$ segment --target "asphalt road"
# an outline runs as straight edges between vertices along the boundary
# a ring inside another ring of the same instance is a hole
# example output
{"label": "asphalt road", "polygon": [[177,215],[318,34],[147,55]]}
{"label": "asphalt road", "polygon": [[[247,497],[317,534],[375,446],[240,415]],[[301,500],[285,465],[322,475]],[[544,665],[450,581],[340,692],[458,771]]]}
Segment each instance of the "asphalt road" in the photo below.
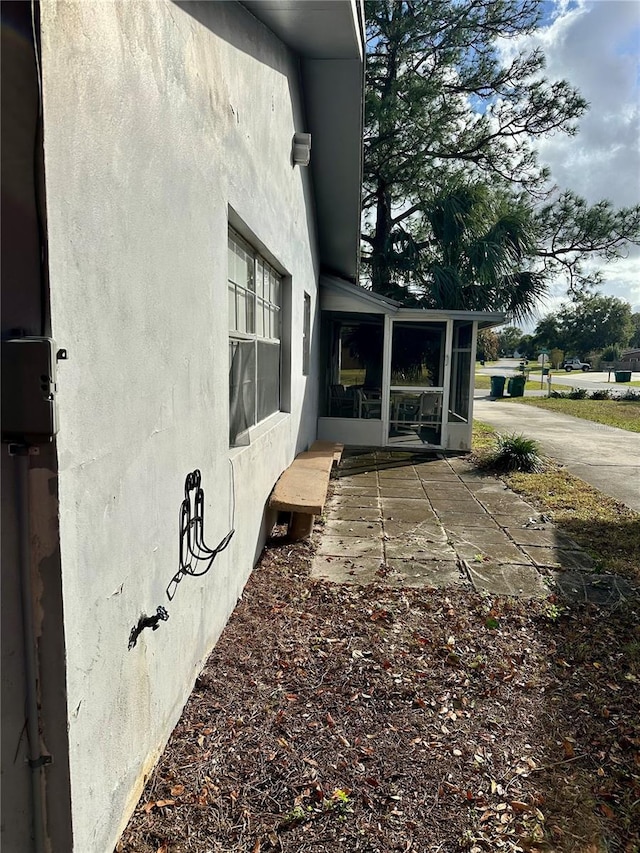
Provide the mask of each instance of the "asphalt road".
{"label": "asphalt road", "polygon": [[571,472],[604,493],[617,499],[636,511],[640,512],[640,434],[512,402],[493,400],[485,396],[474,399],[474,417],[496,428],[502,432],[523,434],[538,441],[546,455],[551,456],[567,466]]}
{"label": "asphalt road", "polygon": [[[609,390],[615,394],[625,393],[630,386],[615,383],[613,371],[609,382],[609,372],[597,372],[591,371],[584,373],[580,371],[567,372],[563,370],[552,370],[552,388],[559,385],[578,388],[584,388],[588,390]],[[509,376],[519,373],[520,359],[501,359],[488,367],[480,367],[477,372],[489,375],[502,375]],[[534,381],[540,380],[540,374],[532,373],[529,378]],[[640,374],[634,372],[631,377],[635,381],[640,380]],[[536,362],[529,362],[529,366],[535,366]],[[640,392],[640,388],[635,389]]]}

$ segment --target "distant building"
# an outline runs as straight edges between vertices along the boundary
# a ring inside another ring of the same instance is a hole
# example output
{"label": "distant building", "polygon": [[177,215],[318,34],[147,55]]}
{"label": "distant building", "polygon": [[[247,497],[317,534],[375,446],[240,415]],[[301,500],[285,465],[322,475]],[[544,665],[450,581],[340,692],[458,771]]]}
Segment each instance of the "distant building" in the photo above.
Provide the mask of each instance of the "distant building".
{"label": "distant building", "polygon": [[620,361],[618,364],[619,368],[634,371],[640,371],[640,349],[631,349],[622,353]]}

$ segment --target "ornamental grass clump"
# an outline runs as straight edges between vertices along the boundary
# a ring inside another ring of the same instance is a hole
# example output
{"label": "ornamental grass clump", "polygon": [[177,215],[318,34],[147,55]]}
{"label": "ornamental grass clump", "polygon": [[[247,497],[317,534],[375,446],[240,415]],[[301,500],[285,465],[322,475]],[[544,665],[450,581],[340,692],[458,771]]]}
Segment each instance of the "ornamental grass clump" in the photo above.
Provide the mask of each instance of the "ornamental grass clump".
{"label": "ornamental grass clump", "polygon": [[534,440],[518,434],[498,435],[496,441],[496,448],[490,461],[493,468],[503,471],[517,471],[527,473],[535,473],[543,470],[543,464],[538,443]]}

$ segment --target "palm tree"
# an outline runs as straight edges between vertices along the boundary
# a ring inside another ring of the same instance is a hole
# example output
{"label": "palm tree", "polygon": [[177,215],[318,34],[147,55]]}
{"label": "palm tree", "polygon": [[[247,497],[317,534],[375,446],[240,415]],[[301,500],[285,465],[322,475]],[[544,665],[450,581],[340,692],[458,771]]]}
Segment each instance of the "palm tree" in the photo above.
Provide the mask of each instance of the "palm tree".
{"label": "palm tree", "polygon": [[385,294],[422,307],[461,310],[486,310],[505,311],[515,320],[521,320],[531,314],[537,302],[547,289],[543,275],[528,269],[528,260],[535,245],[531,211],[517,199],[491,190],[484,184],[459,181],[435,194],[423,207],[423,214],[414,232],[404,229],[395,233],[394,240],[397,278],[405,281],[390,284]]}

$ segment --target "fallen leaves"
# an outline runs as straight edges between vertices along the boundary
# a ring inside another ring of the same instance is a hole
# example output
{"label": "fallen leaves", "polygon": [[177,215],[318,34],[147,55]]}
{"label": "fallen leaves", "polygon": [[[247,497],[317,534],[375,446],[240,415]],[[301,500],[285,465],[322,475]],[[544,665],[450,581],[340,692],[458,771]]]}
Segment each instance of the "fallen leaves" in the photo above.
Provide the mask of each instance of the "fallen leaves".
{"label": "fallen leaves", "polygon": [[175,805],[175,799],[164,799],[146,803],[142,808],[142,809],[147,815],[155,808],[161,809],[165,807]]}
{"label": "fallen leaves", "polygon": [[620,610],[606,616],[592,609],[568,610],[550,622],[541,604],[478,596],[466,592],[329,586],[307,579],[308,544],[293,548],[268,550],[248,584],[242,600],[213,653],[118,848],[121,853],[202,853],[206,849],[235,849],[260,853],[351,850],[389,851],[442,849],[467,853],[588,850],[594,839],[605,839],[611,850],[631,851],[638,836],[632,805],[640,800],[640,741],[639,718],[640,634],[637,615]]}

